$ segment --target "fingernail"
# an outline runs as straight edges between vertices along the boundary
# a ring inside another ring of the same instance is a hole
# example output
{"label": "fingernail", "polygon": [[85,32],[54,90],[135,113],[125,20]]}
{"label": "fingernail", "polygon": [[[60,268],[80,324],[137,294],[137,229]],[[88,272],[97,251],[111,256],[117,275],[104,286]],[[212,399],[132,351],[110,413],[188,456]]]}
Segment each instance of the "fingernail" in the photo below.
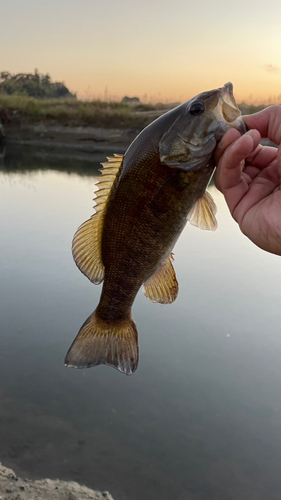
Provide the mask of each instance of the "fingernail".
{"label": "fingernail", "polygon": [[248,135],[254,138],[254,137],[258,131],[255,129],[250,129],[252,130],[248,130],[245,134],[246,135]]}

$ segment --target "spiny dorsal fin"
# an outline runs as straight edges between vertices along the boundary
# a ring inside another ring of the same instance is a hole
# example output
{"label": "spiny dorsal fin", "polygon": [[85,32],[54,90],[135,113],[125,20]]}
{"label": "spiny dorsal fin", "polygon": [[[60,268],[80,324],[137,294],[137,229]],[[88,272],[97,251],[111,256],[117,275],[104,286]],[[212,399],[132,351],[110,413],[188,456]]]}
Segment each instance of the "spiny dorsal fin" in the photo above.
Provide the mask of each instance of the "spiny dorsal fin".
{"label": "spiny dorsal fin", "polygon": [[215,231],[217,228],[217,221],[215,215],[217,211],[217,208],[213,199],[211,195],[206,191],[202,197],[197,201],[191,210],[188,215],[188,219],[192,225],[199,227],[200,229],[207,230]]}
{"label": "spiny dorsal fin", "polygon": [[171,254],[164,263],[161,268],[156,271],[145,283],[143,287],[143,292],[146,297],[152,302],[156,303],[168,304],[173,302],[177,298],[178,292],[178,284],[172,262],[173,260],[173,254]]}
{"label": "spiny dorsal fin", "polygon": [[98,188],[95,200],[96,204],[94,208],[96,213],[88,220],[80,226],[74,236],[72,244],[72,250],[74,261],[80,270],[89,280],[95,284],[101,283],[104,277],[104,266],[102,260],[101,244],[104,219],[108,200],[112,189],[118,179],[121,169],[123,161],[123,156],[115,154],[114,157],[108,157],[108,162],[102,163],[101,176],[98,181]]}

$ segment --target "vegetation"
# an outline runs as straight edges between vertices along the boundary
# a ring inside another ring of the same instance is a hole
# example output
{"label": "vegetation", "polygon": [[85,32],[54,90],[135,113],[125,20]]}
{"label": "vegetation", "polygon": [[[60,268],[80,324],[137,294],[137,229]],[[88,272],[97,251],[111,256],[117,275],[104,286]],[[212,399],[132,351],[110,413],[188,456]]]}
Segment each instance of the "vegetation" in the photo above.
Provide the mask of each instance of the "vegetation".
{"label": "vegetation", "polygon": [[120,128],[134,128],[139,129],[144,127],[150,123],[158,114],[158,110],[150,106],[149,111],[156,110],[154,115],[143,113],[141,108],[118,102],[106,102],[97,100],[91,101],[80,101],[76,99],[37,99],[16,94],[10,95],[0,93],[0,117],[4,125],[10,122],[17,123],[37,123],[42,122],[53,125],[58,124],[66,126],[84,126]]}
{"label": "vegetation", "polygon": [[[13,75],[7,72],[0,72],[0,121],[5,125],[11,124],[36,123],[42,122],[47,125],[82,126],[121,128],[129,128],[140,130],[165,111],[174,107],[180,103],[165,104],[161,103],[153,104],[142,104],[138,98],[123,98],[121,102],[107,102],[98,100],[88,101],[79,101],[67,88],[63,83],[52,82],[48,74],[42,76],[36,69],[34,74],[21,74]],[[263,109],[265,105],[255,106],[242,103],[240,107],[242,114],[249,114]]]}
{"label": "vegetation", "polygon": [[13,75],[8,72],[0,72],[0,94],[3,93],[9,95],[17,94],[36,98],[47,98],[76,97],[70,93],[64,83],[58,82],[52,82],[50,77],[48,74],[44,75],[40,75],[36,69],[33,74],[29,73],[28,74],[22,73]]}
{"label": "vegetation", "polygon": [[242,115],[247,114],[252,114],[262,110],[263,109],[269,105],[261,104],[256,106],[252,104],[250,105],[249,105],[244,102],[243,102],[237,106],[239,107],[239,108],[242,114]]}

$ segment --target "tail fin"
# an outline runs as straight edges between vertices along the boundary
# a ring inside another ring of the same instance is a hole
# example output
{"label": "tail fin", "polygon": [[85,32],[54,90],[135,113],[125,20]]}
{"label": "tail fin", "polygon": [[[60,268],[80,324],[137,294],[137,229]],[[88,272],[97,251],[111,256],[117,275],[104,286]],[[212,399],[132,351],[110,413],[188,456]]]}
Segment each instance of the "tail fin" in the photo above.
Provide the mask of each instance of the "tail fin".
{"label": "tail fin", "polygon": [[66,366],[77,368],[87,368],[103,364],[111,366],[127,375],[131,375],[136,370],[138,363],[138,336],[136,327],[134,321],[130,318],[121,321],[109,322],[100,319],[94,311],[89,317],[82,326],[76,338],[70,348],[66,356],[65,361]]}

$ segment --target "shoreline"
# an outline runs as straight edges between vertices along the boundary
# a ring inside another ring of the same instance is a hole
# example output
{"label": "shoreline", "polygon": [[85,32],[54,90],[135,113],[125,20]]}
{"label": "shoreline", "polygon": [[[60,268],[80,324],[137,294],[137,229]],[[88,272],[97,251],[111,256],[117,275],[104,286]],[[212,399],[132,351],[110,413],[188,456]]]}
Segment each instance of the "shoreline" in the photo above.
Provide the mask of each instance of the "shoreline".
{"label": "shoreline", "polygon": [[113,500],[113,498],[108,491],[101,492],[93,490],[85,486],[81,486],[77,482],[46,479],[35,480],[23,479],[17,477],[13,470],[6,467],[0,463],[0,500],[30,500],[34,498],[37,498],[41,500]]}
{"label": "shoreline", "polygon": [[[135,138],[141,132],[142,128],[116,128],[94,127],[71,127],[60,125],[50,125],[42,123],[38,124],[10,124],[0,127],[0,149],[4,149],[6,145],[9,146],[27,146],[35,148],[46,148],[49,152],[54,150],[66,155],[80,154],[89,156],[106,152],[123,154]],[[277,146],[268,139],[262,139],[260,144],[268,146]]]}
{"label": "shoreline", "polygon": [[13,144],[28,146],[62,149],[69,149],[87,153],[93,153],[107,150],[111,152],[118,147],[125,150],[142,129],[102,128],[104,127],[66,127],[58,125],[34,124],[22,124],[20,125],[6,125],[4,131],[5,135],[2,144],[12,145]]}

